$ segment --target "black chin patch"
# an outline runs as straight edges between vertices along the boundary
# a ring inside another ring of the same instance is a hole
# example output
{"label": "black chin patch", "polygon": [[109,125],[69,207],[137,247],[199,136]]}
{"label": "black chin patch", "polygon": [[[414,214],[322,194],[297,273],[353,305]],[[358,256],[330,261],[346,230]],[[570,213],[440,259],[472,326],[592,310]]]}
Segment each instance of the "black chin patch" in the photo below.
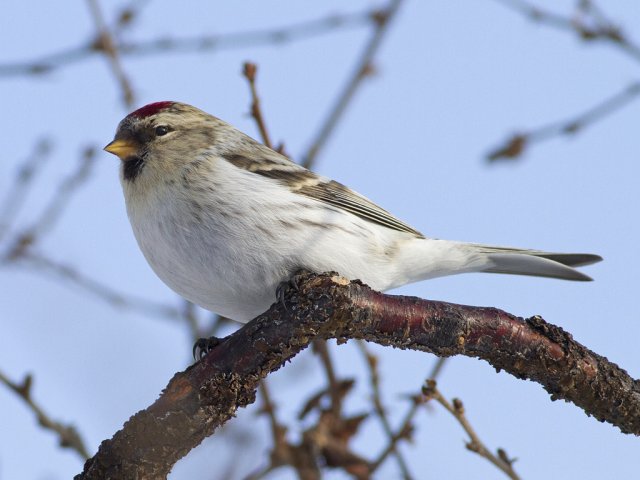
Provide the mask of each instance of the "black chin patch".
{"label": "black chin patch", "polygon": [[138,156],[127,157],[124,161],[123,166],[123,176],[125,180],[130,181],[134,181],[138,176],[141,172],[144,167],[145,163],[144,158]]}

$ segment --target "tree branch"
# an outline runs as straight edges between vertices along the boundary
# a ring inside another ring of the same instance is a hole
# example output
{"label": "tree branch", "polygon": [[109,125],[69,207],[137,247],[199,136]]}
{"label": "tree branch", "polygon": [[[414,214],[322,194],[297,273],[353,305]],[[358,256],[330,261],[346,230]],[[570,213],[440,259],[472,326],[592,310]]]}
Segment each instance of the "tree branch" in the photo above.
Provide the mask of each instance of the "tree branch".
{"label": "tree branch", "polygon": [[135,414],[113,438],[102,443],[96,455],[86,463],[84,472],[75,479],[113,478],[164,478],[177,461],[235,415],[236,410],[254,402],[260,380],[279,368],[316,339],[336,338],[340,344],[350,339],[362,339],[403,349],[426,351],[440,356],[463,355],[483,359],[499,370],[503,369],[520,379],[531,379],[541,384],[551,395],[553,400],[564,399],[580,407],[589,415],[617,426],[625,433],[640,434],[640,384],[619,367],[574,341],[570,334],[536,316],[525,320],[495,308],[474,307],[378,293],[357,281],[350,282],[336,274],[306,274],[298,277],[296,287],[287,291],[283,302],[277,302],[267,311],[224,340],[198,363],[175,375],[161,395],[150,407]]}
{"label": "tree branch", "polygon": [[596,105],[563,121],[555,122],[533,129],[512,135],[501,145],[487,154],[487,161],[492,162],[499,160],[513,160],[521,156],[531,144],[545,141],[549,139],[563,135],[573,135],[579,133],[589,126],[627,106],[640,97],[640,81],[634,81],[616,94],[607,98]]}
{"label": "tree branch", "polygon": [[401,5],[402,0],[390,0],[385,8],[372,14],[376,26],[360,57],[357,61],[353,72],[335,102],[331,110],[319,129],[308,150],[300,162],[305,168],[311,168],[320,152],[335,129],[338,123],[362,82],[373,71],[372,62],[388,31],[388,26],[394,18]]}
{"label": "tree branch", "polygon": [[606,42],[616,47],[637,61],[640,61],[640,45],[633,42],[625,32],[606,17],[601,10],[593,2],[583,0],[577,3],[576,12],[572,15],[565,15],[557,14],[539,7],[532,3],[522,0],[498,0],[504,5],[520,13],[534,22],[547,25],[554,28],[575,33],[583,42]]}
{"label": "tree branch", "polygon": [[465,444],[468,450],[476,453],[486,459],[503,472],[512,480],[519,480],[520,478],[512,467],[515,460],[509,458],[504,449],[499,449],[495,455],[488,449],[478,436],[468,420],[465,413],[465,409],[461,400],[454,398],[452,402],[448,401],[437,388],[435,380],[428,380],[426,384],[423,388],[423,394],[429,399],[434,399],[450,413],[451,413],[468,435],[470,440]]}
{"label": "tree branch", "polygon": [[[168,53],[201,53],[269,45],[279,46],[288,43],[329,34],[338,31],[350,30],[367,26],[376,20],[369,9],[353,13],[334,15],[273,28],[225,34],[200,35],[187,37],[163,37],[137,42],[130,42],[113,39],[113,47],[121,57],[128,56],[137,56],[164,55]],[[0,64],[0,77],[40,75],[50,73],[55,70],[85,61],[95,55],[104,52],[103,44],[93,40],[74,47],[53,52],[25,61]],[[129,11],[121,10],[115,29],[116,33],[122,29],[123,24],[133,19]]]}
{"label": "tree branch", "polygon": [[6,194],[5,199],[0,204],[0,241],[10,229],[14,220],[24,203],[36,177],[41,171],[45,163],[50,157],[52,149],[52,142],[46,138],[42,138],[36,142],[32,153],[24,160],[20,163],[16,177]]}
{"label": "tree branch", "polygon": [[[361,352],[365,358],[369,371],[369,380],[372,392],[372,402],[375,413],[382,425],[385,434],[389,440],[388,446],[385,450],[374,463],[372,470],[375,471],[378,466],[382,464],[388,455],[393,454],[396,458],[403,480],[410,480],[413,478],[409,471],[407,463],[397,446],[399,439],[408,438],[408,435],[394,434],[385,406],[382,399],[382,391],[378,366],[378,357],[373,354],[368,350],[365,342],[359,340],[358,345]],[[406,428],[401,428],[401,433],[408,432],[412,429],[411,421],[413,418],[413,414],[406,424]]]}
{"label": "tree branch", "polygon": [[73,425],[67,425],[51,418],[39,404],[32,397],[33,378],[31,374],[27,374],[20,383],[12,381],[0,370],[0,383],[5,385],[20,397],[35,415],[40,426],[57,434],[60,446],[64,448],[68,448],[74,451],[84,459],[90,458],[82,437]]}
{"label": "tree branch", "polygon": [[120,57],[120,52],[113,36],[106,24],[98,0],[87,0],[98,34],[97,38],[93,44],[92,49],[104,53],[108,60],[111,69],[116,80],[121,90],[124,104],[128,108],[132,107],[135,102],[134,91],[130,81],[122,65]]}
{"label": "tree branch", "polygon": [[251,108],[251,114],[255,121],[259,129],[262,140],[265,145],[270,148],[274,148],[270,138],[262,112],[260,100],[256,86],[257,64],[250,62],[245,62],[243,66],[243,73],[249,84],[252,99]]}

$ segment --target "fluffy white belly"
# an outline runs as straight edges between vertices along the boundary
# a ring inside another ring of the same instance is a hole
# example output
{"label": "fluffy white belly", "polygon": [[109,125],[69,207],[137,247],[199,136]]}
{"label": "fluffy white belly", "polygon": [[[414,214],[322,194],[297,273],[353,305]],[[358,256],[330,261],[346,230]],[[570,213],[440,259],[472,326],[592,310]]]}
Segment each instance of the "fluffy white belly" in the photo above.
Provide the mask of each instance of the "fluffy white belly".
{"label": "fluffy white belly", "polygon": [[188,196],[181,196],[181,191],[168,188],[159,193],[142,208],[127,206],[135,236],[143,253],[156,274],[171,288],[185,298],[205,308],[240,322],[246,322],[268,309],[274,301],[277,287],[297,270],[303,268],[318,272],[333,270],[353,279],[358,277],[376,289],[387,289],[393,282],[392,261],[398,246],[398,233],[365,221],[355,216],[281,189],[275,190],[266,184],[261,195],[256,195],[255,189],[262,186],[253,177],[251,187],[254,191],[249,196],[234,182],[225,182],[225,188],[193,190]]}

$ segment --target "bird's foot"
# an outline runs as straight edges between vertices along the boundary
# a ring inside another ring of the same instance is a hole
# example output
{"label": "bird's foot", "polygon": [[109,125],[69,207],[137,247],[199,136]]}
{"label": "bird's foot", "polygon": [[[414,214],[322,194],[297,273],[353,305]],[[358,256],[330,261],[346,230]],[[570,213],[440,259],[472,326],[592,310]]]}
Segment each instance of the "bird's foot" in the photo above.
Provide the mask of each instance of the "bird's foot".
{"label": "bird's foot", "polygon": [[279,303],[281,303],[285,310],[287,310],[285,302],[285,298],[290,289],[294,289],[297,293],[300,289],[300,283],[303,277],[311,273],[310,271],[303,269],[299,269],[288,279],[284,281],[279,284],[276,290],[276,298]]}
{"label": "bird's foot", "polygon": [[219,345],[223,340],[222,338],[214,337],[213,336],[208,338],[201,338],[196,341],[193,347],[193,357],[196,362],[200,360]]}

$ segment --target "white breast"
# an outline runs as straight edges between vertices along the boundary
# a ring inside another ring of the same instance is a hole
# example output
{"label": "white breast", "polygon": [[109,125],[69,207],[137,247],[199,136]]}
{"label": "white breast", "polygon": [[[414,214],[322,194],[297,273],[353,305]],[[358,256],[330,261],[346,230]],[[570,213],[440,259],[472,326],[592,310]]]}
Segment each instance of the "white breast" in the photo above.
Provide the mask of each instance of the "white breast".
{"label": "white breast", "polygon": [[360,278],[374,288],[385,289],[397,282],[393,259],[400,243],[414,240],[411,236],[376,225],[307,197],[293,193],[275,181],[238,168],[221,159],[214,159],[207,162],[208,171],[191,176],[186,185],[179,179],[172,185],[165,184],[144,196],[146,201],[132,201],[133,194],[125,189],[128,213],[137,241],[146,258],[158,276],[177,293],[200,306],[238,321],[246,322],[267,309],[274,300],[277,286],[300,267],[319,272],[334,270],[350,278]]}

